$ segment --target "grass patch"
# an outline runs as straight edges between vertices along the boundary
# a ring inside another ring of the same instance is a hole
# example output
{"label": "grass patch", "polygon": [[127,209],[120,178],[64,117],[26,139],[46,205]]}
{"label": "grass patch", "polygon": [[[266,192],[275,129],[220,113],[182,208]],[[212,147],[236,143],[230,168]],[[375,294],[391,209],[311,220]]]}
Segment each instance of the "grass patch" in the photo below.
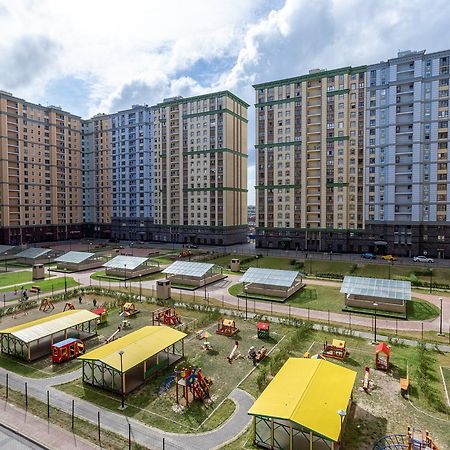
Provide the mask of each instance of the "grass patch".
{"label": "grass patch", "polygon": [[[67,288],[71,288],[80,285],[71,277],[54,277],[56,278],[36,281],[29,283],[21,283],[16,286],[19,288],[29,289],[33,286],[39,286],[41,289],[40,294],[45,293],[53,291],[57,291],[65,288],[65,279]],[[10,292],[12,288],[4,288],[0,290],[0,292]]]}
{"label": "grass patch", "polygon": [[[106,275],[105,270],[101,270],[91,274],[90,279],[97,280],[109,282],[124,282],[123,278],[111,276]],[[162,279],[165,275],[159,272],[150,274],[141,277],[142,282],[146,281]],[[139,276],[134,278],[127,278],[127,282],[133,282],[131,283],[139,282]]]}
{"label": "grass patch", "polygon": [[427,301],[419,299],[413,298],[407,304],[407,308],[408,320],[419,321],[430,320],[439,317],[440,311],[438,307]]}
{"label": "grass patch", "polygon": [[0,287],[13,285],[20,284],[32,281],[32,273],[29,271],[20,271],[16,272],[12,272],[4,273],[0,275]]}

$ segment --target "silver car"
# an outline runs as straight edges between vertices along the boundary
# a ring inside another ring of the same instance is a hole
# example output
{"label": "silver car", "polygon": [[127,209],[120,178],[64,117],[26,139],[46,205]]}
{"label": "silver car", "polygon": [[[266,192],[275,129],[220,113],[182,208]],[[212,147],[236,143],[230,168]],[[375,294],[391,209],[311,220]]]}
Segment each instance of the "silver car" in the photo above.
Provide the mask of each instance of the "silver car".
{"label": "silver car", "polygon": [[417,256],[413,258],[414,263],[415,262],[430,263],[434,263],[434,260],[425,256]]}

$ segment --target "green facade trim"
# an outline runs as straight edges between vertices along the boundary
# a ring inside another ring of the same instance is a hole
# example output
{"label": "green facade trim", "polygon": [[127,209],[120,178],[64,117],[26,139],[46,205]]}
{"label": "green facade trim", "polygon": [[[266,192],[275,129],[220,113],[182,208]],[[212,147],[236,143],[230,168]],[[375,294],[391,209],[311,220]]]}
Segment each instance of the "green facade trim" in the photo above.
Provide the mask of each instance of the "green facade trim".
{"label": "green facade trim", "polygon": [[212,149],[202,150],[197,150],[193,151],[183,152],[183,155],[189,155],[207,153],[230,153],[241,157],[248,158],[248,155],[244,153],[234,150],[227,148],[210,148]]}
{"label": "green facade trim", "polygon": [[349,140],[349,136],[336,136],[334,137],[327,137],[326,140],[328,142],[342,141]]}
{"label": "green facade trim", "polygon": [[227,113],[236,118],[244,122],[244,123],[248,123],[248,119],[245,118],[226,108],[218,110],[213,110],[187,114],[182,117],[186,118],[190,118],[208,115],[213,115],[221,113]]}
{"label": "green facade trim", "polygon": [[328,77],[345,74],[353,74],[367,71],[367,65],[363,65],[361,66],[353,67],[349,66],[341,68],[325,71],[323,71],[311,74],[307,74],[295,77],[277,80],[269,82],[265,82],[257,84],[251,85],[256,89],[274,87],[287,84],[296,83],[304,81],[321,79],[325,77]]}
{"label": "green facade trim", "polygon": [[263,102],[254,104],[255,107],[268,106],[278,104],[283,104],[287,103],[296,102],[296,101],[300,102],[302,101],[302,97],[292,97],[294,98],[283,99],[271,101]]}
{"label": "green facade trim", "polygon": [[349,93],[350,89],[346,88],[348,89],[344,89],[332,91],[327,91],[327,96],[333,96],[342,94],[346,94]]}
{"label": "green facade trim", "polygon": [[246,193],[249,191],[246,189],[235,188],[229,187],[211,187],[207,188],[191,188],[183,189],[183,192],[209,192],[224,191],[239,192]]}
{"label": "green facade trim", "polygon": [[339,182],[327,183],[326,186],[328,188],[333,187],[346,187],[350,184],[349,183]]}
{"label": "green facade trim", "polygon": [[255,148],[259,149],[259,148],[278,147],[288,146],[292,145],[296,145],[300,146],[301,145],[301,141],[289,141],[291,142],[276,143],[256,144],[255,143]]}
{"label": "green facade trim", "polygon": [[259,185],[255,186],[255,189],[259,190],[278,189],[297,189],[301,188],[301,185],[299,184],[291,184],[287,185]]}
{"label": "green facade trim", "polygon": [[248,108],[250,105],[243,100],[238,97],[234,94],[227,90],[223,91],[212,93],[206,94],[190,97],[171,100],[164,102],[159,103],[156,105],[151,107],[152,109],[178,103],[181,104],[187,103],[200,100],[203,100],[225,96],[226,96],[237,102],[243,106],[243,107]]}

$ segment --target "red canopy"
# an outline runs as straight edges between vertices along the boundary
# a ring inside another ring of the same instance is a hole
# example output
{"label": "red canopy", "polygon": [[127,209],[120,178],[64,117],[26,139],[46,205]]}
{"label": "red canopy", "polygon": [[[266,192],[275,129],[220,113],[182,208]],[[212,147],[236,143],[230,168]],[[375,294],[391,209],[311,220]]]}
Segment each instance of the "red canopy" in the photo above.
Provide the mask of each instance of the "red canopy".
{"label": "red canopy", "polygon": [[388,345],[384,342],[380,342],[376,347],[376,354],[380,353],[384,353],[389,356],[390,354],[390,349]]}
{"label": "red canopy", "polygon": [[96,309],[92,309],[91,312],[98,315],[101,315],[107,311],[106,308],[98,308]]}
{"label": "red canopy", "polygon": [[258,322],[257,327],[258,330],[269,330],[269,322]]}

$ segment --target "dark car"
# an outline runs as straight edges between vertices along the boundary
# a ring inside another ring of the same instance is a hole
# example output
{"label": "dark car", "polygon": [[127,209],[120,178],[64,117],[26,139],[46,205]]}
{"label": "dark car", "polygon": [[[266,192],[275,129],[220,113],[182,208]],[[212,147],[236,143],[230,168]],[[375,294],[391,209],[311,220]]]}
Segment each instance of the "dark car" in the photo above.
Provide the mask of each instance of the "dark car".
{"label": "dark car", "polygon": [[361,254],[361,258],[368,259],[376,259],[376,255],[372,253],[368,252],[366,253]]}

